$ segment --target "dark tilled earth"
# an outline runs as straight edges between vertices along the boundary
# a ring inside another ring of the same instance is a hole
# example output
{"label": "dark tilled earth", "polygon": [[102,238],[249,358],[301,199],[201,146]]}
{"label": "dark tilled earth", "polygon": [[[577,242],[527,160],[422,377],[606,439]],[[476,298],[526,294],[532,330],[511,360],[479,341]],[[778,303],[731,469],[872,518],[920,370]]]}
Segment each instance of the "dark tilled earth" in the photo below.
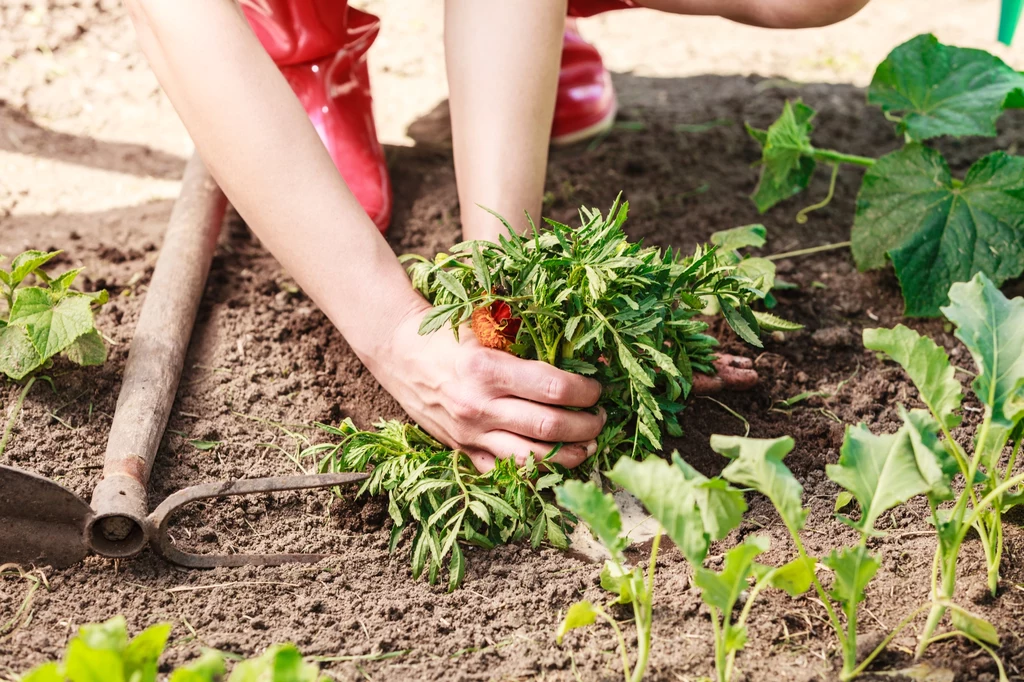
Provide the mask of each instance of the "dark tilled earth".
{"label": "dark tilled earth", "polygon": [[[158,620],[175,624],[168,665],[188,661],[204,645],[250,656],[275,641],[293,640],[310,656],[365,656],[364,660],[328,664],[328,672],[342,680],[621,680],[613,633],[601,626],[574,633],[561,648],[552,639],[561,612],[579,598],[601,599],[597,566],[552,550],[515,547],[470,552],[465,587],[452,594],[409,578],[406,544],[388,556],[388,518],[379,500],[335,502],[323,492],[198,504],[171,531],[180,542],[204,551],[324,551],[334,555],[314,565],[184,572],[146,555],[119,563],[93,558],[65,571],[44,570],[50,589],[37,591],[28,618],[0,638],[0,675],[12,675],[59,653],[78,625],[123,613],[135,631]],[[554,152],[549,175],[548,213],[568,221],[579,205],[606,207],[621,189],[631,203],[630,235],[656,244],[691,248],[718,229],[762,221],[770,228],[767,254],[847,240],[860,171],[842,171],[833,203],[800,227],[793,220],[802,198],[760,217],[747,197],[756,182],[757,149],[741,124],[768,125],[787,97],[800,96],[820,111],[815,139],[824,147],[880,155],[898,144],[888,124],[853,87],[822,85],[780,88],[759,78],[721,77],[652,80],[620,74],[616,80],[628,129],[619,129],[598,143]],[[403,416],[338,334],[235,218],[219,246],[179,394],[151,483],[152,504],[187,485],[205,481],[294,472],[295,435],[315,437],[308,424],[351,416],[361,425]],[[824,477],[824,466],[836,461],[845,423],[865,422],[878,431],[895,429],[897,403],[915,403],[916,394],[899,369],[882,363],[859,344],[862,328],[902,322],[899,292],[892,273],[857,273],[845,249],[780,263],[780,276],[798,288],[780,293],[778,312],[806,325],[807,330],[766,341],[763,351],[747,347],[719,328],[726,349],[754,358],[762,382],[750,393],[721,396],[721,401],[748,420],[752,436],[794,435],[798,445],[787,461],[804,484],[812,515],[804,539],[810,553],[824,553],[854,536],[830,516],[837,488]],[[112,301],[97,318],[113,345],[107,366],[82,372],[56,367],[53,392],[44,384],[33,389],[4,462],[49,476],[87,498],[96,481],[132,332],[156,258],[169,201],[95,214],[0,219],[0,252],[63,247],[62,266],[86,267],[86,286],[110,289]],[[769,593],[755,609],[737,680],[835,680],[835,645],[817,601]],[[417,147],[388,149],[397,200],[391,239],[396,251],[432,254],[459,239],[459,216],[450,153],[443,135],[426,136]],[[920,500],[886,515],[887,536],[873,543],[884,564],[870,588],[863,619],[864,638],[886,631],[927,597],[934,541]],[[681,556],[669,549],[661,562],[649,680],[695,680],[712,672],[710,626]],[[1015,523],[1008,526],[1003,591],[995,601],[980,598],[984,564],[976,541],[968,540],[962,559],[959,599],[992,620],[1003,634],[1001,653],[1014,680],[1024,662],[1019,627],[1024,537]],[[685,437],[668,444],[706,474],[719,471],[723,461],[707,447],[711,433],[743,433],[743,423],[714,402],[696,398],[684,414]],[[713,564],[729,546],[755,530],[774,539],[767,561],[780,563],[791,556],[783,527],[768,502],[754,496],[745,525],[711,551]],[[929,650],[929,664],[954,671],[958,680],[996,680],[993,663],[973,647],[953,640]],[[989,147],[1014,147],[1022,138],[1009,123],[997,140],[946,146],[952,166],[960,171]],[[26,581],[0,580],[0,627],[13,617],[26,595]],[[970,366],[970,358],[938,320],[910,324],[946,345],[957,364]],[[913,634],[898,636],[877,668],[893,670],[909,666]],[[772,406],[807,389],[832,394],[801,403],[786,415]],[[731,122],[700,133],[674,132],[675,124],[719,120]],[[809,195],[815,201],[826,193],[827,174],[820,172]],[[221,442],[210,451],[195,448],[192,439]],[[9,406],[17,388],[5,386],[0,397]],[[28,125],[8,110],[4,125]],[[376,661],[376,654],[408,650],[404,655]]]}

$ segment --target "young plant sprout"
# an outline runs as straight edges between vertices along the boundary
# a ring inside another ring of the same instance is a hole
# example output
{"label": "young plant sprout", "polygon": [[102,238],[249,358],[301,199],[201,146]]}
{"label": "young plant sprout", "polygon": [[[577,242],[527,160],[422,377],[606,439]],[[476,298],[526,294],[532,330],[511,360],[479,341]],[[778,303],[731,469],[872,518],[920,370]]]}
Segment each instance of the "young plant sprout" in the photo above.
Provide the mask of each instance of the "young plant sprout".
{"label": "young plant sprout", "polygon": [[582,227],[574,228],[549,220],[547,229],[522,238],[501,218],[509,232],[497,244],[480,241],[464,242],[430,260],[419,256],[405,256],[413,283],[435,306],[422,322],[420,333],[434,333],[447,323],[457,336],[466,321],[483,345],[552,364],[565,370],[595,377],[605,389],[600,403],[610,415],[598,447],[602,465],[608,469],[622,453],[639,458],[661,449],[663,429],[673,436],[681,435],[677,416],[692,388],[694,372],[713,373],[716,341],[704,333],[708,325],[697,316],[719,310],[740,338],[760,348],[759,331],[801,328],[771,314],[751,310],[751,303],[762,299],[771,304],[770,290],[774,282],[774,264],[763,258],[740,258],[737,249],[765,244],[765,232],[762,226],[749,226],[717,234],[711,246],[699,246],[691,257],[629,241],[622,230],[629,204],[616,201],[607,215],[581,208]]}
{"label": "young plant sprout", "polygon": [[943,136],[996,136],[996,122],[1006,108],[1018,108],[1024,101],[1024,76],[988,52],[942,45],[932,35],[921,35],[895,48],[879,66],[868,89],[867,101],[881,108],[905,143],[903,147],[878,159],[817,148],[811,143],[813,109],[800,101],[786,103],[781,116],[766,130],[747,129],[763,148],[761,178],[752,198],[761,212],[806,189],[819,162],[833,167],[828,198],[798,213],[798,221],[805,221],[808,212],[825,206],[832,197],[840,164],[867,168],[858,195],[850,246],[859,270],[881,269],[891,260],[903,292],[907,316],[938,317],[951,285],[982,272],[997,285],[1024,272],[1024,247],[1019,237],[1019,217],[1024,208],[1024,158],[998,150],[976,161],[962,179],[954,177],[941,153],[924,142]]}
{"label": "young plant sprout", "polygon": [[[731,487],[724,479],[704,477],[673,452],[672,463],[653,457],[641,462],[622,458],[607,477],[638,498],[660,526],[654,538],[646,573],[639,567],[628,568],[623,551],[629,542],[621,535],[621,515],[612,495],[603,492],[592,482],[568,481],[555,490],[558,502],[587,525],[610,554],[601,573],[601,586],[615,596],[611,604],[632,604],[639,648],[632,668],[621,628],[604,607],[585,601],[571,606],[556,636],[559,644],[568,631],[594,623],[598,617],[610,624],[617,634],[626,682],[637,682],[643,678],[650,652],[656,562],[662,534],[667,534],[695,570],[694,582],[711,612],[716,682],[729,682],[736,669],[735,657],[747,641],[746,624],[758,594],[768,587],[780,588],[795,596],[804,593],[810,586],[813,564],[799,559],[778,568],[757,564],[754,559],[769,548],[768,538],[753,536],[727,552],[720,573],[703,567],[710,542],[722,539],[740,524],[746,508],[742,490]],[[736,614],[736,607],[744,590],[749,590],[742,609]]]}
{"label": "young plant sprout", "polygon": [[[0,268],[0,298],[7,306],[0,318],[0,373],[14,381],[23,383],[23,387],[9,415],[0,440],[0,456],[4,452],[24,400],[42,371],[51,367],[54,357],[61,354],[73,363],[82,366],[99,365],[106,361],[107,353],[104,341],[95,327],[93,310],[108,301],[107,292],[85,293],[71,288],[81,269],[71,270],[53,278],[41,268],[61,252],[26,251],[13,259],[8,269]],[[30,276],[35,278],[34,286],[28,286]]]}
{"label": "young plant sprout", "polygon": [[[914,383],[927,410],[902,411],[905,425],[913,439],[914,453],[934,452],[934,460],[923,473],[938,539],[933,576],[931,610],[917,649],[919,657],[931,642],[949,635],[934,635],[945,612],[950,612],[954,630],[990,650],[1000,642],[993,626],[953,603],[957,561],[962,544],[972,529],[977,532],[986,556],[988,584],[993,596],[998,589],[1003,547],[1002,514],[1024,501],[1024,474],[1014,473],[1024,432],[1024,298],[1007,299],[985,275],[977,274],[970,282],[955,284],[949,291],[950,304],[941,311],[957,327],[956,336],[971,352],[978,373],[970,385],[977,399],[984,407],[984,416],[973,437],[973,452],[969,452],[954,437],[952,430],[960,424],[959,408],[963,399],[962,389],[944,349],[907,327],[864,330],[865,347],[882,352],[901,365]],[[957,495],[952,492],[953,477],[960,473],[964,486]],[[952,498],[952,507],[939,505]]]}
{"label": "young plant sprout", "polygon": [[[153,625],[129,640],[126,619],[121,615],[102,623],[88,624],[82,627],[68,645],[62,661],[42,664],[20,677],[20,682],[76,682],[97,681],[156,682],[161,668],[159,660],[166,648],[172,625],[166,623]],[[297,649],[290,645],[273,645],[257,658],[237,662],[225,682],[327,682],[330,678],[320,673],[317,665],[304,661]],[[168,682],[220,682],[226,678],[225,654],[205,648],[195,662],[169,672]]]}

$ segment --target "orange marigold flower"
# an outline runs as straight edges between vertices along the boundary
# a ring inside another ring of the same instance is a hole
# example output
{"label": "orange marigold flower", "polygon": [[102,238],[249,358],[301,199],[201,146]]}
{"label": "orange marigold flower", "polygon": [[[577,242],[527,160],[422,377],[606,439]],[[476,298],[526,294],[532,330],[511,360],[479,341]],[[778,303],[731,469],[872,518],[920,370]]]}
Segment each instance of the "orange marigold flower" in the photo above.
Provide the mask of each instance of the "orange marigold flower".
{"label": "orange marigold flower", "polygon": [[502,301],[496,301],[489,306],[477,308],[472,314],[471,327],[479,342],[486,347],[506,351],[510,349],[511,344],[515,342],[521,323],[521,319],[512,316],[511,306]]}

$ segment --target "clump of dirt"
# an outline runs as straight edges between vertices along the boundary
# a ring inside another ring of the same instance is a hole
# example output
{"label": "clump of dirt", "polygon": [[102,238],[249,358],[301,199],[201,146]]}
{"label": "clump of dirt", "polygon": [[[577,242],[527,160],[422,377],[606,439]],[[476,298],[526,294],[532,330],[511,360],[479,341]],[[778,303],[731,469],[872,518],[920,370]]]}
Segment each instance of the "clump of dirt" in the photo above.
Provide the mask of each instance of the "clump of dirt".
{"label": "clump of dirt", "polygon": [[[597,566],[551,549],[506,546],[490,552],[470,549],[465,587],[451,594],[409,578],[407,539],[388,555],[390,521],[383,500],[353,500],[350,491],[340,500],[323,491],[208,502],[181,513],[172,531],[177,542],[195,551],[326,552],[332,557],[312,565],[182,572],[150,555],[116,563],[93,558],[65,571],[48,571],[49,589],[36,593],[30,620],[0,641],[0,671],[14,673],[57,654],[78,625],[124,613],[135,630],[160,620],[176,626],[167,661],[176,665],[196,655],[200,644],[250,656],[275,641],[294,640],[308,655],[365,657],[327,666],[342,680],[618,679],[614,637],[600,626],[571,634],[563,648],[552,642],[560,614],[578,598],[602,599]],[[801,226],[792,222],[797,200],[760,217],[747,197],[756,182],[757,145],[743,132],[743,120],[762,127],[775,117],[786,97],[798,96],[820,109],[816,137],[829,147],[879,155],[898,145],[880,112],[865,105],[863,91],[845,86],[764,87],[761,78],[711,76],[671,80],[619,75],[615,80],[626,119],[644,122],[641,130],[617,130],[601,141],[552,153],[547,213],[568,222],[581,204],[605,208],[623,188],[631,205],[629,233],[652,243],[690,249],[719,229],[762,221],[768,226],[770,253],[848,239],[859,170],[841,171],[835,201]],[[205,481],[290,473],[299,438],[321,439],[307,424],[351,417],[361,426],[404,414],[362,365],[338,333],[236,219],[219,247],[173,414],[150,485],[153,505],[184,486]],[[896,428],[896,401],[915,403],[916,393],[902,372],[862,350],[861,329],[903,323],[897,282],[889,272],[858,274],[844,249],[780,263],[780,277],[796,287],[779,293],[779,312],[806,325],[805,331],[775,335],[757,352],[715,323],[724,350],[753,357],[762,379],[753,391],[719,398],[748,421],[753,436],[794,435],[798,445],[787,461],[803,484],[812,512],[805,543],[813,554],[856,540],[852,530],[831,520],[837,487],[824,476],[824,465],[837,460],[844,424],[867,422],[876,431]],[[53,392],[43,384],[33,391],[4,462],[37,471],[87,497],[97,479],[133,326],[145,294],[169,205],[163,201],[128,212],[68,217],[4,221],[0,251],[62,246],[70,264],[85,266],[91,283],[115,294],[97,321],[112,343],[108,365],[84,371],[55,370]],[[742,679],[799,682],[834,679],[835,646],[815,599],[769,594],[753,613],[749,645],[739,658]],[[397,252],[435,253],[458,239],[459,213],[449,148],[424,143],[424,147],[388,149],[396,196],[391,242]],[[872,541],[884,564],[868,593],[865,639],[892,627],[927,596],[934,541],[920,500],[890,514],[886,536]],[[669,550],[660,569],[649,680],[668,681],[709,675],[712,655],[708,613],[689,584],[689,568],[676,551]],[[711,433],[744,433],[744,424],[714,401],[695,398],[683,416],[684,436],[667,443],[706,475],[720,471],[724,461],[707,446]],[[754,495],[745,524],[711,550],[712,560],[751,532],[768,535],[774,543],[764,560],[778,564],[791,557],[785,531],[768,501]],[[1019,603],[1010,591],[994,600],[973,600],[1005,635],[1001,652],[1012,672],[1024,663],[1018,636]],[[971,680],[994,679],[995,667],[971,646],[953,640],[930,649],[929,660]],[[958,143],[952,162],[961,168],[991,145],[1020,144],[1022,128],[1006,125],[996,142]],[[1007,526],[1006,584],[1024,581],[1019,528]],[[942,342],[961,366],[970,361],[939,321],[911,321],[912,326]],[[0,624],[22,603],[24,583],[0,581]],[[913,638],[909,631],[898,636],[880,665],[905,668]],[[983,568],[977,543],[968,540],[961,563],[963,576]],[[727,121],[702,133],[676,133],[677,122]],[[778,403],[806,390],[821,394],[788,408]],[[821,173],[807,196],[824,196],[828,179]],[[975,596],[971,580],[962,580],[963,601]],[[9,405],[17,389],[7,385],[0,396]],[[405,652],[382,661],[379,654]]]}

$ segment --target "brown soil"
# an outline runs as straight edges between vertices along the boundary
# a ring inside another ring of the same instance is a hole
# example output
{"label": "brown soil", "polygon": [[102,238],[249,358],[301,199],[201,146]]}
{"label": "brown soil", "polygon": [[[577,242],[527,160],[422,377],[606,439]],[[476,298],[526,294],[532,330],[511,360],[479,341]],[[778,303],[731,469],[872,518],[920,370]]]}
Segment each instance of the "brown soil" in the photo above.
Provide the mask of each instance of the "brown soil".
{"label": "brown soil", "polygon": [[[51,590],[36,593],[31,619],[0,641],[0,674],[12,675],[59,653],[77,625],[124,613],[134,631],[159,620],[175,624],[169,665],[197,655],[200,644],[250,656],[275,641],[295,641],[310,656],[367,656],[367,660],[327,664],[328,672],[343,680],[620,680],[613,633],[601,626],[571,634],[562,648],[552,638],[561,613],[578,598],[601,599],[597,566],[554,550],[507,547],[490,552],[471,550],[464,588],[452,593],[410,579],[405,544],[387,554],[389,520],[379,500],[334,502],[328,493],[292,494],[201,504],[180,518],[172,531],[180,542],[201,551],[318,551],[335,555],[314,565],[183,572],[146,554],[120,563],[93,558],[65,571],[46,571]],[[816,84],[793,88],[750,77],[702,76],[671,79],[616,75],[625,120],[642,123],[593,144],[554,152],[549,175],[549,215],[568,221],[580,204],[605,207],[623,188],[631,204],[630,235],[652,243],[690,248],[716,230],[763,220],[769,229],[771,253],[847,239],[859,170],[842,171],[834,203],[800,227],[791,220],[799,200],[759,217],[747,197],[756,180],[757,147],[743,131],[742,120],[766,126],[787,97],[800,96],[818,109],[816,141],[843,150],[879,155],[897,146],[887,123],[853,86]],[[335,331],[235,218],[220,244],[174,410],[150,486],[153,505],[183,486],[205,481],[290,473],[296,441],[275,424],[314,437],[303,425],[351,416],[360,426],[403,415]],[[762,378],[756,389],[721,399],[749,422],[751,436],[794,435],[798,445],[787,461],[803,483],[812,514],[804,540],[813,554],[853,540],[852,532],[830,518],[837,487],[824,477],[824,466],[836,461],[845,423],[865,422],[877,431],[895,429],[898,402],[915,403],[915,391],[899,370],[881,363],[859,344],[861,328],[902,323],[898,286],[890,272],[857,274],[846,250],[780,263],[781,276],[799,288],[779,293],[779,312],[806,325],[808,330],[769,340],[759,353],[718,329],[728,351],[753,356]],[[54,392],[42,384],[33,391],[3,463],[37,471],[87,497],[96,481],[134,322],[145,296],[170,204],[163,199],[127,208],[52,215],[9,215],[0,222],[0,253],[30,248],[65,248],[62,265],[87,267],[88,285],[110,289],[113,301],[99,313],[98,324],[114,344],[107,366],[86,371],[54,370]],[[449,151],[437,126],[423,124],[414,147],[388,148],[397,199],[391,239],[396,251],[432,254],[458,240],[459,214]],[[737,680],[835,680],[835,644],[816,601],[770,594],[757,606]],[[917,501],[887,516],[889,535],[873,543],[884,565],[869,591],[863,633],[885,632],[927,597],[933,547],[924,504]],[[693,680],[712,673],[709,615],[689,586],[689,569],[675,550],[668,550],[661,564],[649,680]],[[37,153],[151,177],[174,177],[183,164],[176,155],[55,133],[0,100],[0,125]],[[1001,653],[1014,680],[1024,662],[1018,631],[1024,536],[1013,523],[1007,529],[1003,593],[992,602],[976,597],[984,569],[978,542],[968,540],[961,561],[960,600],[994,621],[1004,638]],[[743,433],[743,424],[714,402],[696,399],[684,414],[685,437],[668,444],[705,473],[719,472],[723,461],[707,447],[712,433]],[[769,503],[755,495],[745,525],[712,549],[711,563],[749,532],[764,533],[775,543],[766,560],[779,563],[790,557],[785,532]],[[931,664],[951,669],[963,680],[995,680],[995,666],[972,646],[952,641],[929,650]],[[957,171],[988,148],[1017,146],[1024,138],[1016,117],[997,140],[955,144],[946,149]],[[949,348],[957,365],[971,360],[938,321],[909,323]],[[24,582],[0,582],[0,624],[10,619],[26,592]],[[898,636],[878,667],[896,669],[909,666],[913,635]],[[771,406],[806,389],[828,392],[783,414]],[[60,44],[82,39],[76,23],[30,39]],[[720,119],[729,123],[698,134],[674,132],[674,125]],[[823,197],[828,181],[823,172],[814,182],[811,196]],[[190,439],[222,442],[212,450],[198,450]],[[371,655],[408,650],[404,655],[378,662]],[[0,398],[9,406],[17,388],[4,386]],[[102,11],[88,17],[105,27]]]}

